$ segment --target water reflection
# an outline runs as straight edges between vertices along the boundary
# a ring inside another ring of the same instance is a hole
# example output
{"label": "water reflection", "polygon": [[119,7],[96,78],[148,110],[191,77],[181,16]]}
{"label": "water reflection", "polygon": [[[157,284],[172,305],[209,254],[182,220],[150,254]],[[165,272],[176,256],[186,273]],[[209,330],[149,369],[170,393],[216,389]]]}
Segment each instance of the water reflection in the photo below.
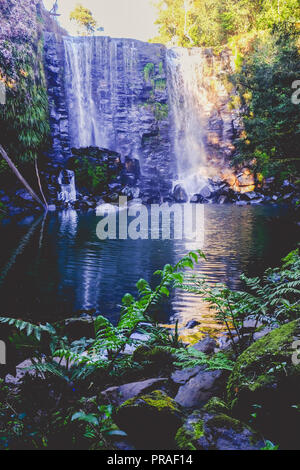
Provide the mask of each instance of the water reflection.
{"label": "water reflection", "polygon": [[[240,208],[229,206],[205,206],[205,231],[203,251],[206,255],[206,260],[201,262],[195,269],[196,277],[205,278],[211,286],[221,282],[227,283],[230,288],[238,288],[240,284],[240,274],[247,269],[251,257],[255,256],[252,245],[256,221],[257,211],[250,207],[240,210]],[[200,335],[207,332],[211,333],[223,330],[223,325],[217,323],[214,314],[198,295],[182,291],[177,291],[172,303],[172,308],[175,313],[172,318],[173,323],[178,319],[182,337],[197,340]],[[187,252],[198,248],[196,243],[174,241],[174,249],[178,256],[182,256]],[[200,326],[189,330],[184,327],[192,320],[197,320]]]}
{"label": "water reflection", "polygon": [[[96,235],[96,228],[99,218],[93,212],[79,215],[76,211],[66,211],[56,214],[50,214],[44,224],[42,242],[39,248],[41,237],[35,221],[30,232],[30,239],[24,247],[22,241],[30,228],[13,221],[0,227],[0,259],[1,275],[5,277],[0,285],[1,306],[4,314],[31,318],[39,321],[50,320],[73,315],[80,310],[94,310],[116,321],[119,315],[119,305],[125,292],[136,294],[135,284],[140,277],[153,281],[152,273],[167,263],[174,264],[189,251],[200,248],[204,250],[207,260],[200,263],[196,270],[198,275],[204,276],[212,286],[215,282],[225,282],[231,287],[238,287],[241,271],[252,275],[261,274],[266,266],[277,264],[280,258],[296,245],[300,229],[290,224],[287,212],[275,208],[261,207],[210,206],[205,206],[205,230],[204,245],[198,242],[175,240],[99,240]],[[202,328],[219,328],[210,312],[197,296],[183,292],[177,292],[170,302],[165,302],[160,308],[158,314],[162,322],[179,320],[181,326],[185,326],[190,319],[199,320]],[[12,258],[21,241],[22,248],[17,257]],[[6,273],[6,267],[11,258],[10,269]],[[196,332],[187,330],[188,334]]]}

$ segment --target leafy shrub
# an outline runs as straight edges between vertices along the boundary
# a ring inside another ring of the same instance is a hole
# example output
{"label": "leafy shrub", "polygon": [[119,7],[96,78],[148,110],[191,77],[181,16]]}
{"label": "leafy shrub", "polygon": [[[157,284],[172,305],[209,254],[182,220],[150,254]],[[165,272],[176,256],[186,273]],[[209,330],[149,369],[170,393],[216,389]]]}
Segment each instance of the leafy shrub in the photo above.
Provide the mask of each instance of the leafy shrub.
{"label": "leafy shrub", "polygon": [[145,67],[144,68],[144,78],[146,82],[148,82],[153,79],[153,77],[155,73],[155,65],[152,63],[147,63]]}
{"label": "leafy shrub", "polygon": [[[246,291],[233,291],[223,284],[218,284],[212,288],[205,280],[194,277],[194,276],[187,278],[181,287],[188,291],[201,296],[215,314],[218,320],[226,326],[234,350],[237,356],[239,352],[239,347],[243,345],[244,334],[244,321],[250,319],[254,320],[254,326],[252,334],[248,340],[251,341],[259,323],[270,324],[276,324],[286,321],[290,321],[297,318],[300,312],[300,260],[299,251],[295,250],[287,255],[282,261],[282,266],[274,269],[267,269],[262,279],[258,277],[254,278],[249,278],[244,275],[241,278],[245,285]],[[235,336],[240,340],[238,346],[235,341]]]}
{"label": "leafy shrub", "polygon": [[76,180],[78,185],[86,187],[94,192],[98,190],[103,191],[115,176],[111,176],[107,164],[97,165],[92,164],[87,157],[82,158],[81,160],[77,159],[75,161],[75,170]]}

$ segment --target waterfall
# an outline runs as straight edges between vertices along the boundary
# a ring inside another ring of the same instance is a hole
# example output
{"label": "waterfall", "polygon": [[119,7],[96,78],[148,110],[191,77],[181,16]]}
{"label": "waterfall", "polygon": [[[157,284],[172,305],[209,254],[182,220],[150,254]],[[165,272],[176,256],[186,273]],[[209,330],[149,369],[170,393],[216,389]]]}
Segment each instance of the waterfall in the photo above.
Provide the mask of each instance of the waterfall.
{"label": "waterfall", "polygon": [[97,122],[98,117],[95,103],[92,92],[92,84],[93,50],[90,38],[83,41],[79,38],[64,38],[64,42],[66,58],[65,66],[69,109],[69,124],[71,145],[74,147],[87,147],[91,145],[100,146],[104,140]]}
{"label": "waterfall", "polygon": [[180,48],[166,49],[163,45],[146,43],[131,39],[120,39],[105,37],[64,37],[60,43],[54,35],[46,35],[46,61],[49,87],[50,119],[51,130],[54,141],[53,157],[61,161],[70,157],[72,148],[95,146],[119,152],[123,163],[127,158],[139,160],[144,192],[147,198],[158,197],[163,193],[164,197],[169,197],[173,185],[179,184],[189,196],[199,193],[213,176],[220,176],[234,150],[233,141],[239,129],[238,112],[227,106],[231,98],[230,86],[224,85],[223,76],[231,70],[232,54],[225,51],[215,55],[211,49],[194,48],[190,49]]}
{"label": "waterfall", "polygon": [[205,142],[205,128],[206,122],[205,117],[206,107],[209,105],[204,84],[205,67],[207,59],[203,57],[202,50],[198,48],[189,49],[179,48],[173,48],[167,51],[168,80],[169,98],[171,109],[171,115],[174,135],[173,140],[173,150],[175,155],[177,168],[177,180],[174,185],[179,184],[185,189],[190,196],[198,192],[206,184],[208,176],[211,176],[212,170],[208,161],[208,157]]}
{"label": "waterfall", "polygon": [[64,37],[65,61],[65,83],[69,121],[69,134],[71,147],[82,147],[95,146],[109,149],[134,158],[139,158],[139,150],[141,144],[138,97],[143,84],[143,71],[138,54],[136,41],[127,39],[112,39],[108,37]]}
{"label": "waterfall", "polygon": [[58,195],[58,200],[67,203],[75,202],[77,198],[76,192],[75,181],[75,175],[73,171],[71,170],[62,170],[59,175],[58,180],[59,186],[60,184],[61,189],[60,193]]}

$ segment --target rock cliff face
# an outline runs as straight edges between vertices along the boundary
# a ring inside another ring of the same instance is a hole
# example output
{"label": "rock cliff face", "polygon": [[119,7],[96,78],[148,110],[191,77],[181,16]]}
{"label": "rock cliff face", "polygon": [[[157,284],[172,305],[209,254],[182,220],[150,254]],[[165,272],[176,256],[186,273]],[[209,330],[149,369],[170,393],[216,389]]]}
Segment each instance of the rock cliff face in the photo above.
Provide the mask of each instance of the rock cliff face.
{"label": "rock cliff face", "polygon": [[62,161],[70,156],[70,148],[93,146],[103,147],[120,153],[123,158],[139,159],[145,186],[149,185],[152,178],[164,182],[165,190],[170,189],[167,182],[172,180],[169,129],[167,82],[165,68],[165,46],[144,43],[136,40],[124,39],[112,39],[107,37],[83,38],[59,37],[53,34],[45,34],[45,58],[48,81],[51,126],[53,138],[53,158]]}
{"label": "rock cliff face", "polygon": [[[234,150],[233,140],[238,130],[237,113],[228,106],[233,92],[222,79],[232,66],[230,55],[224,51],[218,58],[209,50],[196,49],[191,51],[184,49],[167,50],[164,46],[130,39],[114,39],[107,37],[64,37],[51,33],[45,33],[45,63],[48,80],[48,88],[50,108],[50,121],[53,139],[52,158],[63,163],[71,156],[70,149],[91,146],[106,148],[119,153],[124,161],[129,158],[139,160],[143,193],[146,198],[167,198],[171,191],[173,182],[199,173],[204,177],[210,176],[223,166]],[[191,187],[188,193],[197,192],[198,187]],[[188,177],[187,185],[192,184]]]}
{"label": "rock cliff face", "polygon": [[56,160],[62,163],[71,156],[70,150],[69,129],[69,117],[66,103],[64,73],[64,53],[63,38],[60,34],[56,34],[51,32],[44,32],[44,39],[45,61],[45,68],[47,77],[49,106],[49,115],[52,138],[52,146],[50,156],[53,160]]}

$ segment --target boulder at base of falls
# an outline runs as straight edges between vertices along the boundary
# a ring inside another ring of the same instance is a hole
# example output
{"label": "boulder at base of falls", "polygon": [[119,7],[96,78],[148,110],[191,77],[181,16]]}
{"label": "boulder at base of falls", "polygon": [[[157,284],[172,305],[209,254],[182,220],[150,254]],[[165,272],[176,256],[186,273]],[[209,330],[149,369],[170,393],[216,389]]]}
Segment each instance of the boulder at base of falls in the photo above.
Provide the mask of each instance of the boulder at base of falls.
{"label": "boulder at base of falls", "polygon": [[252,186],[254,189],[255,185],[255,181],[254,176],[251,171],[247,168],[245,168],[237,177],[238,182],[240,187],[249,187],[249,190]]}
{"label": "boulder at base of falls", "polygon": [[188,196],[185,190],[182,186],[178,184],[178,185],[175,186],[173,193],[174,200],[178,203],[184,203],[188,202]]}
{"label": "boulder at base of falls", "polygon": [[183,415],[179,406],[176,402],[162,391],[153,391],[152,393],[131,399],[122,404],[114,413],[114,420],[120,429],[126,432],[130,439],[138,449],[151,449],[175,449],[175,436],[178,430],[182,426],[183,420]]}
{"label": "boulder at base of falls", "polygon": [[196,203],[200,202],[200,200],[199,195],[196,194],[192,196],[190,200],[191,203]]}
{"label": "boulder at base of falls", "polygon": [[210,187],[207,185],[206,185],[199,191],[198,195],[202,197],[201,198],[205,199],[209,199],[211,197],[212,193]]}
{"label": "boulder at base of falls", "polygon": [[264,442],[256,432],[240,421],[229,416],[229,411],[224,403],[217,398],[213,398],[202,411],[196,411],[186,419],[183,426],[178,431],[176,435],[176,440],[177,448],[181,450],[258,450],[264,447]]}
{"label": "boulder at base of falls", "polygon": [[228,401],[235,416],[247,422],[255,412],[255,426],[263,433],[266,438],[279,445],[283,449],[300,449],[300,437],[299,433],[300,425],[300,365],[293,361],[293,357],[297,356],[296,349],[292,347],[294,342],[300,339],[300,320],[296,320],[274,330],[254,343],[240,355],[228,381]]}

